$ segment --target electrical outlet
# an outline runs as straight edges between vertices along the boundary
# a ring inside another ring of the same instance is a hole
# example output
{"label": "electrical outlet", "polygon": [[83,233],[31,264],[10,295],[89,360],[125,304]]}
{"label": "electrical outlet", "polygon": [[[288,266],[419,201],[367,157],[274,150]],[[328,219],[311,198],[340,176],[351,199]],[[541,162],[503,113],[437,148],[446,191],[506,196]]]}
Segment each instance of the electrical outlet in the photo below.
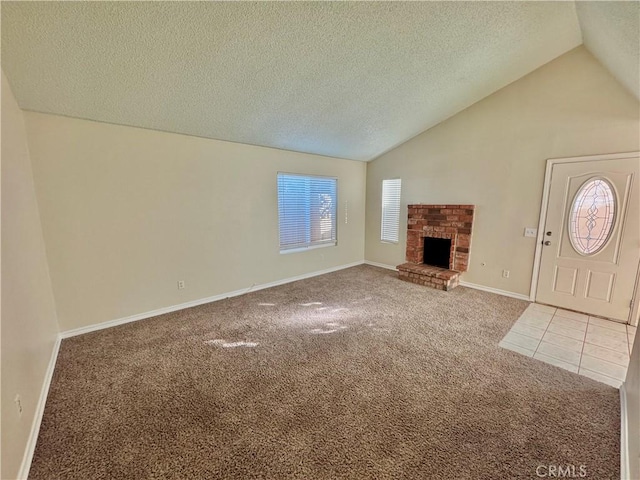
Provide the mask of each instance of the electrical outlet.
{"label": "electrical outlet", "polygon": [[16,405],[18,415],[20,418],[22,417],[23,409],[21,401],[21,398],[19,394],[17,394],[14,399],[14,401]]}
{"label": "electrical outlet", "polygon": [[502,277],[505,278],[509,278],[510,274],[510,271],[508,270],[503,270],[502,273]]}
{"label": "electrical outlet", "polygon": [[180,280],[177,282],[178,288],[179,289],[184,289],[185,287],[185,282],[184,280]]}
{"label": "electrical outlet", "polygon": [[537,237],[537,229],[535,228],[525,228],[524,232],[524,236],[527,237],[533,237],[533,238]]}

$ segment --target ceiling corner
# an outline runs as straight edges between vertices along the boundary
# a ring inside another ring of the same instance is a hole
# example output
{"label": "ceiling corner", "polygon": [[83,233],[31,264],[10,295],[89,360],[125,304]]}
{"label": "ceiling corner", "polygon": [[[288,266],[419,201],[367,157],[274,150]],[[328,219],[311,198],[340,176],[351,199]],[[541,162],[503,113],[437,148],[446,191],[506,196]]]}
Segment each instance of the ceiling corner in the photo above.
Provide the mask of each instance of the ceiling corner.
{"label": "ceiling corner", "polygon": [[576,11],[584,45],[594,56],[627,90],[640,100],[640,1],[575,1]]}

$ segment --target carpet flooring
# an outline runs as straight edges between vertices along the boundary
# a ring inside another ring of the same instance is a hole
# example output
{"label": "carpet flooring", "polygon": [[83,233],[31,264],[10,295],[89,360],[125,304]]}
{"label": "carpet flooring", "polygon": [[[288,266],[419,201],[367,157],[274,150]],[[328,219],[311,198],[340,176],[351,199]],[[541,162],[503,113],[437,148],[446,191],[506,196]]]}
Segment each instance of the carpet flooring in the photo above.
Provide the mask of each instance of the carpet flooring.
{"label": "carpet flooring", "polygon": [[370,266],[360,266],[64,340],[59,355],[30,474],[33,479],[336,479],[483,479],[536,478],[553,466],[585,468],[587,477],[600,480],[619,478],[619,395],[616,389],[499,347],[498,343],[526,307],[527,302],[461,287],[446,293],[397,280],[396,273]]}

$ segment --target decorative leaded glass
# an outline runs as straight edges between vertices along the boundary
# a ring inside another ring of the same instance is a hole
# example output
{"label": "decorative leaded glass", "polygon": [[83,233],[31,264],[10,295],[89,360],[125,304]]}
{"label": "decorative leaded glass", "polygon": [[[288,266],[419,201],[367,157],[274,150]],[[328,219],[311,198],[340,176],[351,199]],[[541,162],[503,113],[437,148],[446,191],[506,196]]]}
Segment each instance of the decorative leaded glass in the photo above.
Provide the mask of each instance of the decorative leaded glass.
{"label": "decorative leaded glass", "polygon": [[614,191],[610,183],[603,178],[592,178],[583,184],[577,193],[572,204],[569,225],[569,236],[574,249],[582,255],[594,255],[604,248],[612,233],[616,214],[616,203]]}

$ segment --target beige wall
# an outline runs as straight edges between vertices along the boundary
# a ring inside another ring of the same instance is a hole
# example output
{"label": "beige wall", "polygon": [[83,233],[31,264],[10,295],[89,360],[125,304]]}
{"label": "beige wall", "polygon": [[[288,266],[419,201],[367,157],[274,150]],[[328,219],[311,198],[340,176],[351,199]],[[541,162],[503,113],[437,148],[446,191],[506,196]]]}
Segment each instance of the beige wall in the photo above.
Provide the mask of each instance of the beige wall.
{"label": "beige wall", "polygon": [[[1,342],[2,460],[1,479],[12,479],[17,477],[34,419],[37,405],[58,332],[55,309],[34,187],[22,111],[18,107],[3,72],[2,76],[1,199],[2,231],[1,236],[2,287],[1,302]],[[24,413],[19,417],[14,399],[19,393]]]}
{"label": "beige wall", "polygon": [[[473,204],[477,206],[473,233],[469,271],[461,277],[464,281],[521,294],[529,294],[536,239],[523,237],[524,227],[538,227],[546,159],[552,158],[640,150],[640,115],[638,101],[622,87],[591,55],[583,46],[571,51],[368,164],[367,175],[366,245],[365,259],[393,266],[403,262],[406,236],[406,205],[412,203]],[[383,178],[402,178],[402,203],[399,245],[380,243],[380,221],[381,185]],[[502,278],[502,270],[510,270],[510,279]]]}
{"label": "beige wall", "polygon": [[629,470],[627,478],[632,479],[636,479],[640,478],[640,335],[636,335],[632,351],[625,384],[621,387],[626,391],[627,406],[628,438]]}
{"label": "beige wall", "polygon": [[[61,329],[67,330],[116,319],[165,307],[363,260],[364,256],[364,212],[366,167],[364,163],[298,153],[43,114],[25,112],[34,175]],[[282,255],[279,251],[276,176],[278,171],[338,176],[338,246]],[[186,281],[186,289],[177,290],[177,280]],[[348,224],[344,217],[344,203],[348,201]]]}

